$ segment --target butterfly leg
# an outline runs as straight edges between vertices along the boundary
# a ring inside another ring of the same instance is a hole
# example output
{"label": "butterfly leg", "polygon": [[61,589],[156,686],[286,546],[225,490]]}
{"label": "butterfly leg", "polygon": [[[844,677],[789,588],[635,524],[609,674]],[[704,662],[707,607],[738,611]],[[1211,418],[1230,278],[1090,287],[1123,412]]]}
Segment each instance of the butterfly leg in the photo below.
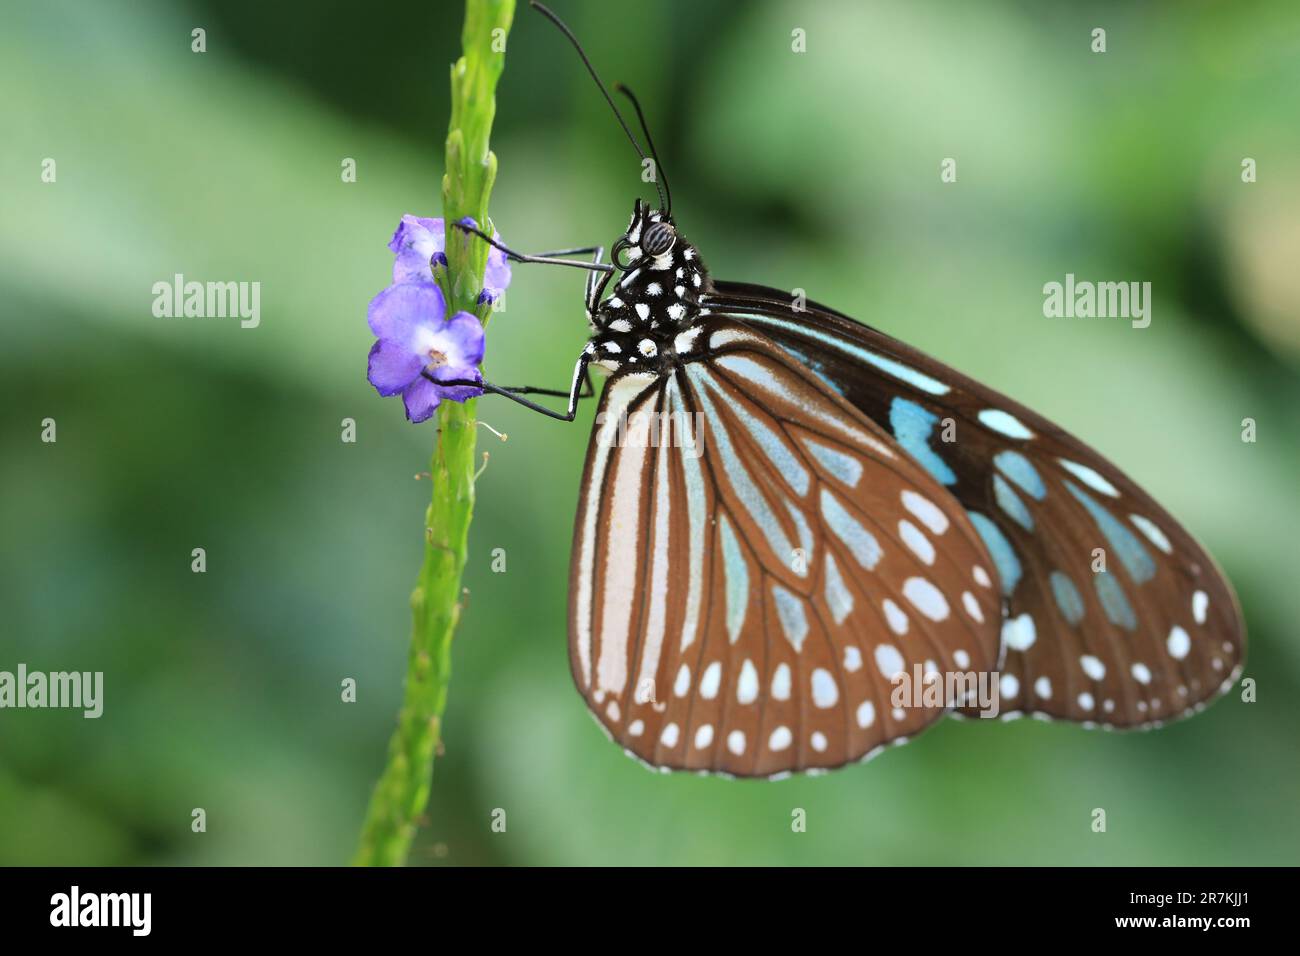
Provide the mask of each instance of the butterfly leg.
{"label": "butterfly leg", "polygon": [[[568,392],[535,388],[527,386],[517,387],[498,386],[485,381],[461,380],[438,381],[427,370],[422,375],[440,386],[468,386],[480,388],[486,393],[500,395],[528,409],[561,421],[572,422],[576,416],[578,402],[583,398],[591,397],[594,393],[588,370],[588,356],[584,353],[576,364],[572,386]],[[569,398],[567,413],[562,413],[545,407],[522,397],[523,394],[535,394],[565,396]]]}
{"label": "butterfly leg", "polygon": [[479,237],[493,247],[506,254],[507,258],[515,262],[565,265],[600,272],[614,272],[614,265],[577,259],[564,258],[564,256],[589,253],[598,251],[598,247],[587,247],[537,255],[529,255],[518,253],[502,244],[477,228],[461,223],[455,223],[456,228]]}
{"label": "butterfly leg", "polygon": [[[585,247],[577,247],[568,249],[554,250],[534,254],[534,257],[549,258],[580,255],[584,255],[601,252],[604,247],[594,246],[589,246]],[[597,255],[596,262],[599,262],[599,255]]]}
{"label": "butterfly leg", "polygon": [[[571,392],[567,390],[550,389],[530,386],[497,386],[502,390],[514,395],[531,394],[558,397],[570,397]],[[576,396],[578,400],[594,397],[594,389],[588,372],[584,370],[582,389]]]}

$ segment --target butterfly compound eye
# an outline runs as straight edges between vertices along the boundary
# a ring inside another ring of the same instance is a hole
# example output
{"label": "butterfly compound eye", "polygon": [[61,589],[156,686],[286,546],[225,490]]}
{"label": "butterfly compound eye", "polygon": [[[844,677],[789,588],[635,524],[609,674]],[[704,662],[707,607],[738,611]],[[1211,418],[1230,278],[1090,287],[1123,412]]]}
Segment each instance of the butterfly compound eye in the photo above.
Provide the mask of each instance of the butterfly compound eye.
{"label": "butterfly compound eye", "polygon": [[648,226],[644,234],[641,245],[645,254],[654,257],[662,255],[671,249],[676,239],[675,231],[671,225],[661,222],[655,222]]}

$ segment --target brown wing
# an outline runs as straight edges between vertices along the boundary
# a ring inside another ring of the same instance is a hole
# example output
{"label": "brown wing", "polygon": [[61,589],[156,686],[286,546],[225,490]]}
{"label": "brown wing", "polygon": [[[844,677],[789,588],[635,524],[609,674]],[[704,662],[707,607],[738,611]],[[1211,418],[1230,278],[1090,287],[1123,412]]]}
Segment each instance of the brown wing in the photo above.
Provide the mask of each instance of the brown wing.
{"label": "brown wing", "polygon": [[[570,602],[570,649],[574,679],[601,724],[631,754],[656,767],[754,776],[840,766],[914,734],[940,717],[967,680],[967,690],[996,664],[1001,611],[995,575],[982,541],[963,509],[883,431],[763,336],[730,322],[707,322],[699,356],[668,376],[622,374],[608,382],[588,455],[575,537]],[[894,697],[897,687],[916,691],[905,699]]]}
{"label": "brown wing", "polygon": [[1208,555],[1181,525],[1112,463],[1040,415],[882,333],[812,303],[796,314],[776,292],[737,284],[720,284],[706,304],[772,337],[900,442],[968,510],[998,567],[1006,602],[1003,630],[1002,708],[1118,727],[1147,726],[1190,714],[1229,687],[1242,668],[1245,628],[1231,587]]}

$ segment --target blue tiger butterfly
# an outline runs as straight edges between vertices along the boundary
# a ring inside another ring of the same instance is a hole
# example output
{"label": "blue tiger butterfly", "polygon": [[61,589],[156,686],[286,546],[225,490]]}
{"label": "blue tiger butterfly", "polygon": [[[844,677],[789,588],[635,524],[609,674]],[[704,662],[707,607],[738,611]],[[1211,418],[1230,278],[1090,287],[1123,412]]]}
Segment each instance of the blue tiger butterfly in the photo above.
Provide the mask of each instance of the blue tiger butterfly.
{"label": "blue tiger butterfly", "polygon": [[[545,390],[481,386],[553,417],[573,421],[595,365],[609,371],[585,463],[574,538],[569,605],[569,648],[574,681],[600,724],[627,752],[653,767],[766,777],[835,768],[904,741],[950,712],[977,714],[985,705],[973,697],[977,679],[995,679],[1001,711],[1117,728],[1153,727],[1192,714],[1231,686],[1242,668],[1245,629],[1232,588],[1206,552],[1166,511],[1112,463],[1042,416],[907,345],[829,308],[756,285],[716,280],[673,220],[670,192],[638,101],[620,86],[634,107],[657,172],[658,209],[639,200],[607,263],[599,247],[526,257],[463,225],[520,262],[550,262],[589,269],[585,303],[592,334],[574,369],[564,415],[520,397]],[[640,157],[650,163],[575,38],[553,12],[533,2],[572,42]],[[937,692],[900,705],[897,689],[914,675]]]}

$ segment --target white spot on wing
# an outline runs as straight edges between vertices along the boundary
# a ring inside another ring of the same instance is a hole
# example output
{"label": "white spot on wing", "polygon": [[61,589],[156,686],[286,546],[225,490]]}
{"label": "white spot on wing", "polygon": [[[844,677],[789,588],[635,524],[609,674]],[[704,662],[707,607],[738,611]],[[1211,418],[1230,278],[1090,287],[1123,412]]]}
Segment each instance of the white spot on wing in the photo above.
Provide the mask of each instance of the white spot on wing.
{"label": "white spot on wing", "polygon": [[1015,417],[1006,411],[995,409],[983,409],[978,414],[978,419],[986,427],[1007,437],[1018,439],[1028,439],[1034,437],[1034,433]]}
{"label": "white spot on wing", "polygon": [[881,603],[886,616],[887,622],[891,630],[900,636],[906,634],[908,629],[908,619],[905,613],[892,599],[887,598]]}
{"label": "white spot on wing", "polygon": [[916,526],[906,519],[901,519],[898,526],[900,538],[908,548],[920,558],[926,565],[933,565],[935,558],[935,550],[932,544]]}
{"label": "white spot on wing", "polygon": [[1086,675],[1095,681],[1099,681],[1104,678],[1106,671],[1105,664],[1099,659],[1092,655],[1082,655],[1080,658],[1080,665]]}
{"label": "white spot on wing", "polygon": [[949,520],[942,510],[928,499],[914,491],[904,490],[901,495],[903,505],[924,524],[935,535],[943,534],[949,526]]}
{"label": "white spot on wing", "polygon": [[791,689],[791,672],[788,664],[782,663],[777,666],[772,678],[771,694],[774,699],[782,701],[789,700]]}
{"label": "white spot on wing", "polygon": [[818,668],[813,671],[811,678],[811,687],[814,705],[820,709],[828,709],[836,704],[839,698],[838,688],[830,672],[823,668]]}
{"label": "white spot on wing", "polygon": [[1195,622],[1199,625],[1203,625],[1207,618],[1207,611],[1209,603],[1209,598],[1205,591],[1201,590],[1197,590],[1192,597],[1192,611]]}
{"label": "white spot on wing", "polygon": [[892,680],[898,674],[904,672],[904,661],[902,656],[894,646],[886,644],[877,645],[874,655],[879,671],[887,680]]}
{"label": "white spot on wing", "polygon": [[737,702],[743,705],[752,704],[758,696],[759,688],[757,671],[753,663],[749,658],[743,662],[737,686]]}
{"label": "white spot on wing", "polygon": [[1140,515],[1134,514],[1129,516],[1132,521],[1146,537],[1162,551],[1167,554],[1172,554],[1172,547],[1167,537],[1160,528],[1148,519]]}
{"label": "white spot on wing", "polygon": [[871,726],[874,722],[875,710],[872,701],[863,701],[856,710],[856,720],[859,727],[865,729]]}
{"label": "white spot on wing", "polygon": [[1112,497],[1119,497],[1119,491],[1106,479],[1091,467],[1061,458],[1060,462],[1069,472],[1090,487],[1097,491]]}
{"label": "white spot on wing", "polygon": [[935,622],[945,620],[950,614],[949,605],[941,592],[928,579],[919,577],[910,577],[903,583],[903,594],[924,616]]}
{"label": "white spot on wing", "polygon": [[716,698],[720,686],[721,676],[721,664],[717,660],[707,666],[701,678],[699,689],[700,696],[704,699],[709,700]]}
{"label": "white spot on wing", "polygon": [[674,340],[674,350],[680,354],[687,353],[693,349],[696,341],[702,329],[699,325],[687,329],[676,336]]}
{"label": "white spot on wing", "polygon": [[1002,640],[1007,647],[1019,651],[1026,651],[1033,645],[1036,639],[1036,628],[1033,620],[1029,613],[1025,612],[1015,618],[1006,619],[1003,623],[1002,632]]}
{"label": "white spot on wing", "polygon": [[677,675],[674,686],[674,694],[678,697],[683,697],[688,693],[690,685],[690,667],[686,664],[682,664]]}
{"label": "white spot on wing", "polygon": [[1167,638],[1166,643],[1169,654],[1177,660],[1185,659],[1190,650],[1191,643],[1188,633],[1180,626],[1174,625]]}

